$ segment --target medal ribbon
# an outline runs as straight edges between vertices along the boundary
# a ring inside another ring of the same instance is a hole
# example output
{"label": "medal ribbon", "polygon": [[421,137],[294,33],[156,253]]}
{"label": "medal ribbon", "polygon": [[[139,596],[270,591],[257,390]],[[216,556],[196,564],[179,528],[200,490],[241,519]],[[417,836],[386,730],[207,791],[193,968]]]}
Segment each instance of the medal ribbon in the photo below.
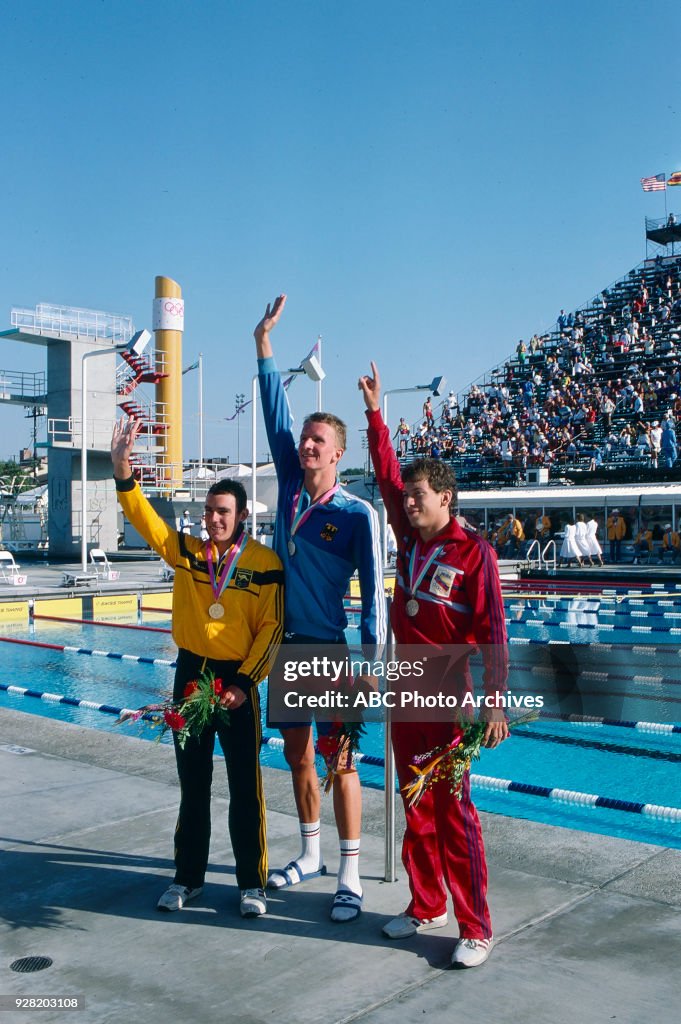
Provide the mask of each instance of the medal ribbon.
{"label": "medal ribbon", "polygon": [[412,549],[409,560],[409,596],[413,599],[418,587],[427,573],[430,567],[446,546],[442,544],[436,547],[427,559],[420,571],[416,575],[416,567],[421,556],[420,541],[417,540]]}
{"label": "medal ribbon", "polygon": [[292,505],[292,511],[290,527],[290,537],[293,538],[299,528],[309,517],[314,509],[330,501],[331,499],[339,489],[340,485],[337,482],[333,487],[326,492],[316,501],[312,503],[303,511],[301,511],[305,492],[304,487],[294,495]]}
{"label": "medal ribbon", "polygon": [[212,545],[209,540],[205,546],[205,551],[211,585],[215,602],[219,603],[220,598],[227,587],[235,572],[239,558],[248,541],[248,535],[242,526],[242,532],[238,542],[234,542],[216,575],[214,568]]}

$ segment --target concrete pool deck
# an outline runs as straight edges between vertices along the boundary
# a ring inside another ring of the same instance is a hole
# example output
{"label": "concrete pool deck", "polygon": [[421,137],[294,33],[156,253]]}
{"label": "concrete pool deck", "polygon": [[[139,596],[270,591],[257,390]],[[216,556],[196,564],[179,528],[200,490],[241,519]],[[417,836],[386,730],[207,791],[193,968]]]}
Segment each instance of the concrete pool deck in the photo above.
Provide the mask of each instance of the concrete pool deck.
{"label": "concrete pool deck", "polygon": [[[0,1007],[19,996],[82,996],[86,1007],[71,1019],[71,1010],[7,1011],[6,1020],[114,1022],[124,1019],[161,1024],[183,1020],[255,1024],[269,1021],[386,1024],[465,1017],[488,1024],[522,1020],[550,1024],[646,1021],[669,1024],[678,1019],[678,977],[681,942],[681,851],[482,813],[490,873],[490,900],[497,944],[487,965],[467,972],[448,969],[456,925],[398,943],[382,938],[381,925],[407,905],[407,884],[398,858],[398,882],[384,883],[383,793],[366,789],[362,852],[365,911],[357,923],[337,926],[327,919],[338,859],[329,798],[323,800],[324,848],[330,874],[271,897],[266,918],[244,922],[239,916],[226,823],[227,794],[224,769],[216,763],[210,872],[203,895],[177,915],[158,914],[155,902],[172,877],[172,839],[178,799],[173,750],[152,743],[8,710],[0,715],[0,862],[4,884],[0,916]],[[271,864],[284,864],[297,850],[297,826],[287,772],[265,768]],[[12,961],[27,956],[50,956],[54,965],[38,973],[21,975],[10,970]]]}
{"label": "concrete pool deck", "polygon": [[[79,586],[64,586],[64,574],[81,575],[80,563],[68,562],[49,563],[41,560],[22,560],[22,554],[15,555],[21,573],[26,576],[26,584],[19,586],[12,585],[9,581],[0,579],[0,604],[40,599],[84,598],[119,594],[165,592],[172,590],[172,583],[162,580],[161,573],[164,564],[159,558],[151,556],[143,557],[138,553],[131,552],[112,557],[111,567],[118,576],[115,580],[100,578]],[[606,565],[605,569],[585,566],[582,570],[561,571],[561,583],[575,583],[574,591],[579,591],[580,581],[588,581],[590,587],[603,583],[605,578],[615,584],[632,582],[647,587],[654,581],[670,587],[679,582],[679,570],[677,566],[635,565]],[[500,560],[499,564],[503,582],[511,586],[519,561],[515,560]],[[94,569],[90,565],[88,574],[93,575]]]}

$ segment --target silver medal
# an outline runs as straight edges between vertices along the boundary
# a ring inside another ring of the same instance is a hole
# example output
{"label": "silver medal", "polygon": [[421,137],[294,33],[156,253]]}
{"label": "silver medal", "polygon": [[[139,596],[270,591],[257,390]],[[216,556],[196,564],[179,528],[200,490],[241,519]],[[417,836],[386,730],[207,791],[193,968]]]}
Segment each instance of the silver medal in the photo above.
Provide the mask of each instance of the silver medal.
{"label": "silver medal", "polygon": [[408,616],[413,617],[417,615],[419,609],[419,605],[418,601],[413,598],[411,598],[407,601],[405,609]]}
{"label": "silver medal", "polygon": [[291,556],[295,555],[296,547],[295,543],[293,539],[289,539],[287,546],[289,555]]}
{"label": "silver medal", "polygon": [[225,615],[225,609],[220,603],[216,602],[209,606],[208,612],[210,617],[215,620],[220,619]]}

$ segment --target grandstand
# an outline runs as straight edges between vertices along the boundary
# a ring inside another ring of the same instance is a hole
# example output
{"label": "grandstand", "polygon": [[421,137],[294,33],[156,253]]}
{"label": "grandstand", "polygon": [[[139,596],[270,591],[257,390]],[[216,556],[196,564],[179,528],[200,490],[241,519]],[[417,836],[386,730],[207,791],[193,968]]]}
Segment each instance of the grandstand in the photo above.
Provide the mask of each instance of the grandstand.
{"label": "grandstand", "polygon": [[681,256],[648,260],[578,310],[560,315],[552,331],[519,343],[514,355],[455,398],[446,399],[437,410],[434,426],[413,425],[406,460],[424,454],[446,459],[455,468],[460,489],[524,485],[529,481],[597,483],[677,480],[681,475],[678,459],[678,436],[681,420]]}
{"label": "grandstand", "polygon": [[455,397],[452,392],[435,410],[434,422],[412,424],[410,437],[398,453],[401,463],[425,455],[446,460],[457,471],[460,510],[470,523],[494,539],[502,518],[510,512],[524,523],[527,540],[537,534],[528,532],[536,517],[547,516],[551,529],[542,535],[553,538],[581,509],[598,518],[603,536],[607,516],[615,504],[625,511],[628,538],[632,538],[645,520],[653,522],[660,535],[667,519],[678,529],[681,518],[681,462],[678,455],[681,426],[681,255],[650,258],[579,308],[568,313],[562,310],[552,330],[519,342],[513,355]]}

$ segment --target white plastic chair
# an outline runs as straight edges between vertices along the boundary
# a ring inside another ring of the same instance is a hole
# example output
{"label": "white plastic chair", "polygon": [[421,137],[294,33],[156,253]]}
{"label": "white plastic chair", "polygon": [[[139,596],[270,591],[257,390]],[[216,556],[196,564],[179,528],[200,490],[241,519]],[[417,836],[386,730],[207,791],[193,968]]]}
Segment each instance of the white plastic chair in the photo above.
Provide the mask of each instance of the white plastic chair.
{"label": "white plastic chair", "polygon": [[120,572],[112,569],[106,553],[101,549],[94,548],[90,552],[90,560],[98,577],[112,581],[118,580]]}
{"label": "white plastic chair", "polygon": [[20,568],[17,564],[12,553],[3,549],[0,553],[0,578],[14,585],[24,585],[27,581],[26,575],[19,572]]}

